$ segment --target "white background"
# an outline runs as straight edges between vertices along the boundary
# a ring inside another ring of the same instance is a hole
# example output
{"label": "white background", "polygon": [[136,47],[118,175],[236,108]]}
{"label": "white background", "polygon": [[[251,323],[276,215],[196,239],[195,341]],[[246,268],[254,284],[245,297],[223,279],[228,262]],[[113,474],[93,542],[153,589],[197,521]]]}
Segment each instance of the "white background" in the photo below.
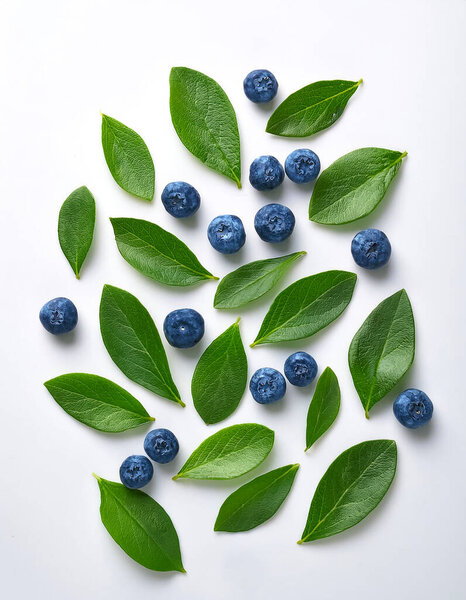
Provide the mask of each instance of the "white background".
{"label": "white background", "polygon": [[[1,263],[1,548],[3,598],[96,599],[151,598],[202,600],[257,598],[457,599],[464,596],[465,435],[464,358],[465,191],[466,187],[465,51],[466,3],[458,0],[316,1],[157,2],[153,0],[3,1],[1,6],[0,189],[2,234]],[[260,365],[281,368],[289,352],[304,348],[315,356],[321,371],[329,364],[337,373],[342,389],[342,406],[335,425],[305,456],[304,452],[305,418],[314,385],[305,390],[289,389],[284,401],[266,408],[255,403],[247,391],[238,411],[223,423],[207,428],[193,409],[189,389],[193,367],[207,345],[240,315],[244,342],[252,342],[273,295],[240,312],[216,312],[211,306],[216,284],[210,281],[190,289],[165,288],[135,271],[118,255],[109,221],[110,215],[150,219],[182,237],[211,271],[221,277],[244,262],[304,249],[309,253],[286,277],[281,289],[299,277],[334,268],[357,271],[359,279],[352,303],[339,321],[307,341],[248,350],[250,376]],[[118,435],[104,435],[75,422],[57,406],[41,384],[49,378],[72,371],[93,372],[112,379],[134,394],[157,419],[157,425],[173,429],[180,441],[180,454],[174,463],[157,467],[148,491],[168,510],[178,531],[187,575],[152,573],[129,559],[107,534],[99,519],[99,493],[92,472],[117,481],[119,464],[129,454],[142,452],[144,429]],[[383,203],[370,217],[346,227],[326,228],[307,221],[310,188],[286,180],[279,190],[263,195],[247,183],[248,165],[258,155],[272,153],[282,161],[293,148],[309,146],[319,154],[324,169],[348,150],[370,145],[408,151],[408,156]],[[273,520],[246,534],[215,534],[212,529],[219,506],[249,475],[233,482],[173,482],[171,478],[198,443],[222,426],[253,420],[276,430],[276,444],[269,458],[253,475],[296,461],[302,464],[289,498]],[[199,310],[207,320],[204,340],[191,351],[167,350],[174,377],[187,404],[184,410],[127,380],[107,355],[99,333],[98,308],[103,283],[113,284],[134,293],[150,311],[159,329],[168,311],[187,306]],[[313,492],[325,469],[342,450],[363,440],[384,437],[398,441],[399,461],[395,482],[383,502],[364,522],[340,536],[298,547]],[[209,74],[223,86],[237,111],[242,143],[243,189],[202,165],[184,149],[172,127],[168,107],[168,74],[174,65],[188,66]],[[417,329],[416,363],[398,387],[373,409],[367,422],[351,380],[345,355],[352,336],[375,304],[405,286],[413,303]],[[292,92],[313,81],[337,78],[356,80],[365,79],[336,125],[307,141],[272,137],[263,131],[271,109]],[[156,198],[151,205],[120,191],[109,174],[100,148],[100,110],[140,132],[149,146],[156,166]],[[77,282],[59,247],[56,233],[58,210],[68,193],[87,184],[97,201],[97,225],[93,247]],[[263,244],[253,230],[253,214],[266,202],[279,200],[294,210],[298,222],[292,239],[280,246]],[[388,268],[365,273],[352,262],[350,243],[355,232],[370,225],[386,231],[394,251]],[[436,405],[432,423],[421,431],[406,431],[393,417],[391,404],[397,393],[411,385],[425,390]],[[244,220],[248,241],[241,252],[228,258],[215,252],[206,240],[206,226],[213,217],[230,211]],[[181,179],[191,182],[202,194],[202,210],[189,222],[174,221],[164,210],[159,197],[166,182]],[[75,333],[57,339],[40,326],[37,312],[46,300],[63,294],[77,304],[80,321]],[[281,86],[273,106],[255,106],[244,97],[241,81],[250,70],[263,67],[273,70]]]}

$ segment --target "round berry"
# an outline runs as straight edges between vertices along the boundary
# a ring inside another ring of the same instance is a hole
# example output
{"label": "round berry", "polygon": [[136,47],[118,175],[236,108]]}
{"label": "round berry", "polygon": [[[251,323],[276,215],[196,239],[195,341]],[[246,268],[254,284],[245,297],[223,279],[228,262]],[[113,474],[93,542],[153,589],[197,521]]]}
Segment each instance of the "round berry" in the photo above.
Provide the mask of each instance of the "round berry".
{"label": "round berry", "polygon": [[185,308],[172,311],[165,318],[163,326],[164,333],[168,342],[173,346],[179,348],[190,348],[197,344],[204,335],[204,319],[198,312],[192,309]]}
{"label": "round berry", "polygon": [[293,212],[286,206],[274,203],[263,207],[255,214],[254,226],[260,238],[265,242],[276,243],[284,241],[292,234],[295,224],[295,218]]}
{"label": "round berry", "polygon": [[289,154],[285,162],[285,171],[290,180],[299,184],[308,183],[314,181],[320,173],[320,161],[317,155],[312,151],[308,149],[297,149]]}
{"label": "round berry", "polygon": [[269,155],[265,155],[257,158],[250,164],[249,180],[252,186],[256,189],[260,191],[272,190],[279,186],[284,180],[284,171],[282,166],[278,160],[274,157]]}
{"label": "round berry", "polygon": [[144,442],[144,449],[148,456],[157,463],[164,464],[171,462],[175,457],[179,450],[179,444],[177,438],[170,430],[160,428],[150,431],[146,436]]}
{"label": "round berry", "polygon": [[153,478],[153,468],[152,464],[147,457],[140,455],[131,455],[124,460],[120,467],[119,473],[121,482],[128,488],[133,489],[138,489],[146,485]]}
{"label": "round berry", "polygon": [[310,384],[316,377],[318,367],[314,358],[306,352],[300,351],[289,356],[286,361],[284,367],[285,376],[291,384],[300,387],[304,387]]}
{"label": "round berry", "polygon": [[411,388],[404,391],[398,396],[393,405],[393,411],[398,421],[407,428],[416,429],[423,426],[431,420],[433,412],[433,404],[429,397],[422,391],[418,389]]}
{"label": "round berry", "polygon": [[234,215],[221,215],[212,220],[208,227],[208,239],[214,249],[224,254],[231,254],[239,251],[245,242],[246,236],[243,224],[240,218]]}
{"label": "round berry", "polygon": [[76,307],[72,301],[63,297],[59,297],[49,301],[41,308],[39,316],[41,323],[47,331],[55,335],[59,335],[69,332],[75,328],[78,320],[78,315]]}
{"label": "round berry", "polygon": [[243,81],[243,87],[246,95],[253,103],[263,103],[268,102],[274,98],[277,93],[278,87],[278,83],[274,75],[269,71],[265,69],[259,69],[250,72]]}
{"label": "round berry", "polygon": [[200,203],[200,196],[197,190],[191,185],[182,181],[172,182],[166,185],[161,196],[162,202],[167,212],[175,218],[185,218],[191,216],[199,209]]}
{"label": "round berry", "polygon": [[278,371],[272,368],[264,367],[257,370],[251,378],[249,387],[252,395],[255,401],[261,404],[267,404],[275,402],[279,400],[284,396],[286,389],[286,382],[282,374]]}
{"label": "round berry", "polygon": [[389,261],[391,253],[391,245],[385,233],[377,229],[366,229],[361,231],[353,238],[351,246],[351,252],[356,263],[361,267],[372,270],[383,266]]}

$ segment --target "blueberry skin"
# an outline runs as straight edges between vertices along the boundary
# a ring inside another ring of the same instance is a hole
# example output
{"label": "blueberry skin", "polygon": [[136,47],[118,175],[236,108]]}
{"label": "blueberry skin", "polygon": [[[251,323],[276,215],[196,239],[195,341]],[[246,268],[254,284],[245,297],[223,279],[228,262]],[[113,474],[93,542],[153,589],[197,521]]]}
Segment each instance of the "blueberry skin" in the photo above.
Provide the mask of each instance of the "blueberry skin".
{"label": "blueberry skin", "polygon": [[356,263],[361,267],[372,270],[382,267],[389,261],[391,253],[391,245],[385,233],[377,229],[366,229],[361,231],[353,238],[351,246],[351,252]]}
{"label": "blueberry skin", "polygon": [[153,468],[152,464],[147,457],[140,455],[131,455],[124,460],[120,467],[119,473],[121,482],[128,488],[133,489],[138,489],[146,485],[153,478]]}
{"label": "blueberry skin", "polygon": [[393,411],[398,421],[407,428],[416,429],[423,426],[431,420],[433,412],[433,405],[431,400],[422,390],[411,388],[404,391],[398,396],[393,405]]}
{"label": "blueberry skin", "polygon": [[269,70],[263,69],[258,69],[250,72],[245,78],[243,82],[243,86],[245,94],[253,103],[263,103],[268,102],[276,96],[278,88],[278,83],[274,75]]}
{"label": "blueberry skin", "polygon": [[240,218],[234,215],[221,215],[214,218],[209,225],[207,233],[209,241],[214,249],[223,254],[232,254],[240,250],[245,242],[246,236],[243,224]]}
{"label": "blueberry skin", "polygon": [[286,159],[285,164],[285,171],[290,180],[299,184],[308,183],[315,180],[319,174],[320,170],[320,161],[318,156],[312,151],[308,149],[297,149],[290,153]]}
{"label": "blueberry skin", "polygon": [[72,301],[63,297],[59,297],[49,301],[41,308],[39,316],[41,323],[47,331],[55,335],[63,334],[72,331],[76,326],[78,319],[78,315],[76,307]]}
{"label": "blueberry skin", "polygon": [[255,401],[261,404],[267,404],[275,402],[279,400],[284,396],[286,389],[286,382],[282,374],[274,368],[264,367],[257,370],[253,375],[250,381],[249,387],[252,395]]}
{"label": "blueberry skin", "polygon": [[255,159],[250,165],[249,180],[251,184],[256,190],[261,191],[272,190],[279,186],[284,181],[284,170],[281,164],[275,157],[268,155],[264,155]]}
{"label": "blueberry skin", "polygon": [[284,367],[285,376],[291,384],[300,387],[304,387],[310,384],[315,379],[318,369],[317,364],[314,358],[306,352],[300,351],[289,356],[286,361]]}
{"label": "blueberry skin", "polygon": [[263,241],[273,243],[281,242],[288,238],[292,233],[295,225],[295,218],[293,212],[286,206],[274,203],[263,207],[255,214],[254,226],[259,236]]}
{"label": "blueberry skin", "polygon": [[190,348],[197,344],[203,336],[205,327],[203,318],[196,310],[186,308],[172,311],[165,318],[163,326],[164,333],[169,344],[177,348]]}
{"label": "blueberry skin", "polygon": [[175,457],[179,450],[179,444],[177,438],[170,430],[160,428],[150,431],[146,436],[144,442],[144,449],[148,456],[157,463],[164,464],[171,462]]}
{"label": "blueberry skin", "polygon": [[162,202],[167,212],[175,218],[186,218],[194,214],[199,209],[200,203],[200,196],[197,190],[191,185],[182,181],[172,182],[166,185],[161,196]]}

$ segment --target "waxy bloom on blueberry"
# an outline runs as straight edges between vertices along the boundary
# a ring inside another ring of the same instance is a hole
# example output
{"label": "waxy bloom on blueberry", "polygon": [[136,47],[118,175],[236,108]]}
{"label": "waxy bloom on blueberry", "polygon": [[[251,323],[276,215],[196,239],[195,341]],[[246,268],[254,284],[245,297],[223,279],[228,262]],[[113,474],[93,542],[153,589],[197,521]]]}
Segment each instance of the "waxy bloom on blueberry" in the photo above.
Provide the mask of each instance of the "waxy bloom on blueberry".
{"label": "waxy bloom on blueberry", "polygon": [[200,196],[196,189],[191,185],[182,181],[172,182],[166,185],[162,193],[161,199],[164,206],[168,213],[176,218],[185,218],[191,216],[199,209],[200,203]]}
{"label": "waxy bloom on blueberry", "polygon": [[284,180],[284,171],[282,166],[278,160],[274,157],[269,155],[265,155],[257,158],[251,163],[250,167],[249,180],[252,186],[259,191],[272,190],[279,186]]}
{"label": "waxy bloom on blueberry", "polygon": [[285,171],[290,180],[299,184],[308,183],[314,181],[317,177],[320,171],[320,161],[317,155],[312,151],[308,149],[297,149],[289,154],[285,162]]}
{"label": "waxy bloom on blueberry", "polygon": [[391,253],[391,245],[385,233],[377,229],[370,229],[370,228],[359,232],[352,240],[351,249],[352,254],[355,261],[361,267],[372,270],[383,266],[389,261]]}
{"label": "waxy bloom on blueberry", "polygon": [[231,254],[237,252],[245,243],[246,236],[243,224],[240,218],[234,215],[221,215],[212,220],[208,227],[208,238],[213,248],[224,254]]}
{"label": "waxy bloom on blueberry", "polygon": [[412,388],[404,391],[398,396],[393,405],[393,409],[395,416],[400,423],[406,427],[412,429],[416,429],[426,424],[432,418],[433,410],[433,404],[429,397],[422,391],[418,389]]}
{"label": "waxy bloom on blueberry", "polygon": [[250,72],[245,78],[243,82],[244,91],[249,100],[255,103],[263,103],[268,102],[274,98],[277,93],[278,87],[278,83],[274,75],[269,70],[263,69],[259,69]]}
{"label": "waxy bloom on blueberry", "polygon": [[289,356],[286,361],[284,367],[285,376],[291,384],[300,387],[304,387],[310,384],[315,379],[317,372],[317,364],[314,358],[306,352],[300,351]]}
{"label": "waxy bloom on blueberry", "polygon": [[45,329],[52,334],[57,335],[69,332],[75,328],[78,320],[78,315],[76,307],[72,301],[63,297],[59,297],[49,301],[41,308],[39,316],[41,322]]}
{"label": "waxy bloom on blueberry", "polygon": [[179,348],[188,348],[192,347],[200,341],[204,334],[204,319],[198,312],[193,309],[184,308],[172,311],[165,318],[163,326],[164,333],[168,342],[173,346]]}
{"label": "waxy bloom on blueberry", "polygon": [[287,207],[280,204],[272,203],[261,208],[255,215],[254,226],[260,238],[264,241],[272,243],[276,243],[281,242],[288,238],[292,233],[295,225],[295,218],[293,212]]}
{"label": "waxy bloom on blueberry", "polygon": [[121,481],[127,488],[134,489],[138,489],[146,485],[152,479],[153,473],[153,468],[152,464],[147,457],[140,455],[133,455],[126,458],[121,465],[119,472]]}
{"label": "waxy bloom on blueberry", "polygon": [[282,374],[274,368],[264,367],[257,370],[251,378],[249,387],[252,395],[255,401],[261,404],[267,404],[275,402],[279,400],[284,396],[286,389],[286,383]]}
{"label": "waxy bloom on blueberry", "polygon": [[144,442],[144,449],[148,456],[157,463],[164,464],[171,462],[175,457],[179,450],[179,444],[177,438],[170,430],[160,428],[150,431],[146,436]]}

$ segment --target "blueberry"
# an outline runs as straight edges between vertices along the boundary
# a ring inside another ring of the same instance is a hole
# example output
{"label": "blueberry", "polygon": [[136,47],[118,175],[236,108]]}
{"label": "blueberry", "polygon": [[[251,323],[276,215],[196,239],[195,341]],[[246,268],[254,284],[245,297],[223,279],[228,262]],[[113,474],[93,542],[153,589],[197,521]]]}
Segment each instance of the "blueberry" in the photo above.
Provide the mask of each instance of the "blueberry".
{"label": "blueberry", "polygon": [[273,99],[277,93],[278,87],[278,83],[274,75],[269,71],[265,69],[259,69],[250,72],[246,77],[243,82],[244,91],[249,100],[255,103],[264,103]]}
{"label": "blueberry", "polygon": [[308,149],[297,149],[289,154],[285,162],[285,170],[288,177],[294,182],[299,184],[308,183],[315,180],[319,174],[320,170],[320,161],[317,155],[312,151]]}
{"label": "blueberry", "polygon": [[133,489],[138,489],[146,485],[152,479],[153,473],[153,468],[152,464],[147,457],[140,455],[131,455],[124,460],[120,467],[119,473],[121,482],[128,488]]}
{"label": "blueberry", "polygon": [[246,236],[243,224],[240,218],[234,215],[222,215],[214,218],[208,226],[208,238],[213,248],[224,254],[231,254],[236,252],[244,245]]}
{"label": "blueberry", "polygon": [[144,449],[148,456],[157,463],[164,464],[171,462],[177,454],[179,449],[179,444],[177,438],[170,430],[160,428],[150,431],[146,436],[144,442]]}
{"label": "blueberry", "polygon": [[264,241],[274,243],[281,242],[288,238],[292,233],[295,225],[295,218],[293,212],[286,206],[274,203],[263,207],[255,214],[254,226],[260,238]]}
{"label": "blueberry", "polygon": [[398,396],[393,405],[393,411],[398,421],[407,428],[416,429],[426,424],[432,418],[433,410],[433,404],[429,397],[422,391],[418,389],[411,388],[404,391]]}
{"label": "blueberry", "polygon": [[161,196],[162,202],[167,212],[176,218],[185,218],[191,216],[199,209],[200,203],[200,196],[197,190],[191,185],[185,182],[179,181],[177,182],[172,182],[166,185]]}
{"label": "blueberry", "polygon": [[314,358],[306,352],[300,351],[289,356],[286,361],[284,367],[285,376],[291,384],[300,387],[304,387],[310,384],[315,379],[317,372],[317,364]]}
{"label": "blueberry", "polygon": [[57,335],[69,332],[75,328],[78,320],[78,315],[76,307],[72,301],[63,297],[59,297],[49,301],[41,308],[39,316],[41,322],[45,329],[52,334]]}
{"label": "blueberry", "polygon": [[272,368],[264,367],[257,370],[252,377],[249,385],[251,393],[255,401],[261,404],[267,404],[275,402],[279,400],[284,396],[286,389],[286,382],[282,374],[278,371]]}
{"label": "blueberry", "polygon": [[198,312],[192,309],[185,308],[172,311],[166,317],[164,321],[163,328],[167,341],[173,346],[179,348],[188,348],[192,347],[200,341],[204,334],[204,319]]}
{"label": "blueberry", "polygon": [[361,231],[353,238],[351,246],[351,252],[356,263],[360,266],[367,269],[376,269],[383,266],[389,261],[391,253],[391,246],[386,234],[377,229],[366,229]]}
{"label": "blueberry", "polygon": [[278,160],[274,157],[269,155],[265,155],[257,158],[250,164],[249,180],[252,186],[259,191],[272,190],[279,186],[284,181],[284,171],[282,166]]}

